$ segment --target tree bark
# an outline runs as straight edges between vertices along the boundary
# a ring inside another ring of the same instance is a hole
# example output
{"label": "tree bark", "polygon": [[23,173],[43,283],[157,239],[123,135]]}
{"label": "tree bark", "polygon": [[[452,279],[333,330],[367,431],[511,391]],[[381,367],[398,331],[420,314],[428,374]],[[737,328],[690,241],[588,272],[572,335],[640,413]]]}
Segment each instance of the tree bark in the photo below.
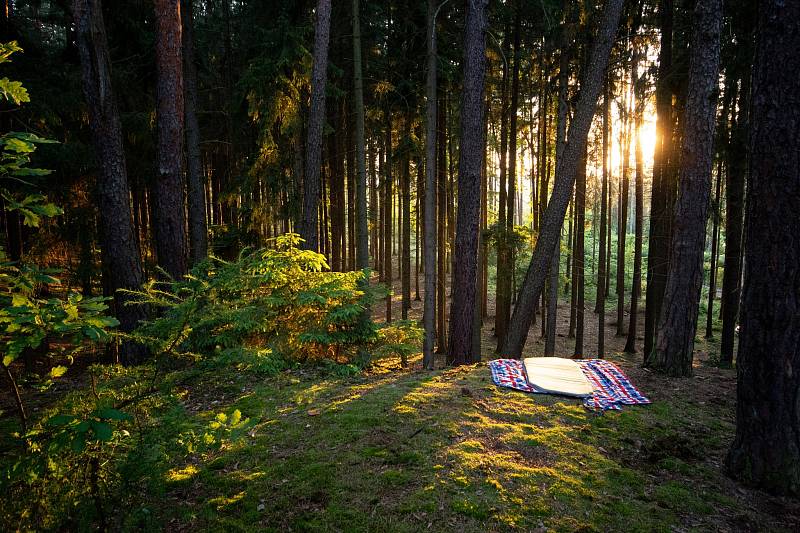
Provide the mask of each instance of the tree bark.
{"label": "tree bark", "polygon": [[183,27],[183,55],[185,102],[186,148],[189,243],[190,261],[194,264],[206,258],[208,254],[208,236],[206,216],[205,189],[200,147],[200,132],[197,114],[197,70],[194,46],[192,0],[181,2],[181,15]]}
{"label": "tree bark", "polygon": [[305,172],[303,187],[303,218],[299,234],[304,240],[304,248],[315,251],[319,249],[317,234],[319,197],[320,193],[320,176],[322,141],[325,112],[325,94],[327,74],[331,11],[331,0],[317,0],[311,87],[311,99],[307,132]]}
{"label": "tree bark", "polygon": [[748,104],[750,82],[750,74],[742,77],[738,101],[738,112],[732,112],[731,130],[726,152],[726,187],[725,253],[721,303],[722,323],[720,354],[720,365],[730,367],[733,363],[737,320],[739,316],[742,276],[742,245],[745,187],[745,175],[747,171],[747,137],[750,121]]}
{"label": "tree bark", "polygon": [[488,0],[468,0],[464,45],[464,67],[461,118],[461,136],[458,175],[458,210],[454,257],[459,258],[454,263],[450,317],[450,341],[448,353],[448,363],[457,365],[471,363],[480,355],[473,353],[472,336],[473,316],[476,311],[476,288],[478,240],[480,213],[480,184],[482,159],[483,101],[485,66],[485,36],[488,24],[486,13]]}
{"label": "tree bark", "polygon": [[[143,272],[132,218],[129,189],[120,119],[111,84],[111,66],[100,0],[74,0],[73,7],[76,39],[81,63],[83,93],[86,99],[94,149],[100,169],[97,185],[99,202],[101,255],[107,280],[104,284],[114,298],[113,313],[120,322],[120,331],[131,332],[146,315],[146,310],[140,306],[125,305],[131,298],[118,290],[139,290],[143,282]],[[123,365],[139,363],[145,352],[142,347],[124,341],[120,348],[119,358]]]}
{"label": "tree bark", "polygon": [[750,110],[749,159],[750,173],[747,194],[747,224],[745,240],[745,263],[739,355],[737,359],[737,431],[727,461],[730,473],[742,482],[780,494],[800,496],[800,343],[800,237],[797,230],[800,225],[800,153],[797,148],[800,137],[800,87],[797,83],[797,73],[800,69],[800,3],[766,0],[758,5],[758,22]]}
{"label": "tree bark", "polygon": [[[600,220],[599,268],[598,268],[596,301],[595,312],[598,316],[597,358],[604,358],[605,328],[605,308],[607,273],[606,257],[608,213],[609,209],[608,200],[609,195],[608,154],[610,119],[609,115],[610,107],[610,94],[608,76],[604,83],[604,96],[602,130],[602,174]],[[607,245],[610,249],[610,241]]]}
{"label": "tree bark", "polygon": [[408,318],[408,312],[411,307],[411,252],[410,248],[411,238],[411,170],[410,166],[411,160],[411,127],[412,117],[410,111],[405,115],[404,126],[404,140],[403,167],[400,178],[400,188],[401,202],[400,217],[402,222],[401,249],[401,291],[402,295],[401,316],[404,321]]}
{"label": "tree bark", "polygon": [[187,271],[188,249],[185,212],[185,198],[182,174],[183,130],[184,123],[183,78],[180,5],[179,0],[155,0],[156,27],[157,117],[158,144],[157,153],[157,177],[155,181],[154,213],[155,217],[154,231],[156,254],[159,265],[174,279],[180,279]]}
{"label": "tree bark", "polygon": [[648,365],[655,343],[655,333],[662,304],[668,264],[671,220],[673,215],[671,198],[675,185],[671,171],[673,116],[670,76],[672,71],[673,0],[660,0],[659,4],[660,48],[658,60],[658,78],[656,84],[656,141],[654,156],[648,247],[647,278],[645,308],[644,361]]}
{"label": "tree bark", "polygon": [[694,11],[688,88],[681,160],[680,187],[676,208],[667,280],[658,326],[654,356],[647,365],[674,376],[689,376],[692,372],[693,353],[703,276],[703,257],[711,182],[719,66],[720,34],[722,15],[722,0],[698,0]]}
{"label": "tree bark", "polygon": [[610,53],[622,9],[623,0],[608,0],[604,8],[601,22],[589,63],[589,69],[582,85],[575,115],[569,129],[568,140],[564,150],[564,163],[557,174],[552,197],[541,223],[541,229],[532,258],[523,283],[520,289],[503,351],[506,356],[520,357],[532,321],[535,302],[540,298],[551,259],[560,236],[561,228],[581,160],[587,144],[587,138]]}
{"label": "tree bark", "polygon": [[423,346],[423,367],[431,371],[434,366],[434,352],[437,278],[436,252],[437,248],[437,222],[436,218],[437,198],[436,167],[437,95],[437,75],[436,0],[427,0],[427,62],[426,85],[426,148],[424,212],[424,298],[423,323],[425,335]]}
{"label": "tree bark", "polygon": [[641,132],[645,102],[644,87],[644,80],[638,80],[638,66],[640,58],[639,45],[634,45],[633,75],[635,106],[635,207],[634,252],[633,279],[631,289],[630,312],[626,343],[624,349],[625,353],[636,353],[636,343],[639,306],[639,300],[641,295],[642,267],[642,249],[644,214],[644,197],[643,154],[641,140]]}

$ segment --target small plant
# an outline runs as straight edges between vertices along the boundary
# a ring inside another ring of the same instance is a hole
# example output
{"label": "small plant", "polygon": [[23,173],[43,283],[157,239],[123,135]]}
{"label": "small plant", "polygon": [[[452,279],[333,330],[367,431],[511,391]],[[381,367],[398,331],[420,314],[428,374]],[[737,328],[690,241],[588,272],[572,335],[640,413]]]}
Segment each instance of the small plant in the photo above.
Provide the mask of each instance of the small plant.
{"label": "small plant", "polygon": [[379,330],[379,341],[376,346],[375,351],[376,355],[381,356],[399,356],[401,360],[401,366],[405,369],[408,365],[408,357],[411,355],[420,351],[420,345],[424,336],[424,331],[416,322],[409,320],[401,320],[386,325]]}
{"label": "small plant", "polygon": [[341,362],[352,360],[361,348],[377,339],[376,325],[365,317],[365,311],[377,296],[361,286],[365,272],[329,272],[323,255],[299,248],[300,238],[292,233],[274,239],[272,248],[245,251],[233,263],[214,257],[199,263],[184,280],[150,281],[141,291],[133,293],[135,302],[159,310],[158,318],[143,324],[132,334],[135,340],[147,345],[153,353],[177,357],[204,358],[231,350],[268,348],[288,360],[307,361],[330,359]]}

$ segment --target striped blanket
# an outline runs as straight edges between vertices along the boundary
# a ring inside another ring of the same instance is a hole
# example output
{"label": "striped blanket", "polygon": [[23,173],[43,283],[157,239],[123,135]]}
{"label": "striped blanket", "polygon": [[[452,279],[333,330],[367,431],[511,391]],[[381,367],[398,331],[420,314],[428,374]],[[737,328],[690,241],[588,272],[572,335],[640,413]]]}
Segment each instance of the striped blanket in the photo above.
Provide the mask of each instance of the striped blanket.
{"label": "striped blanket", "polygon": [[[603,359],[577,360],[577,362],[584,374],[593,386],[594,391],[592,396],[584,399],[584,404],[588,409],[597,410],[618,410],[624,405],[649,404],[650,400],[640,393],[620,369],[615,364]],[[515,359],[500,359],[488,362],[493,380],[497,385],[527,392],[538,393],[544,393],[530,384],[527,378],[523,362]]]}

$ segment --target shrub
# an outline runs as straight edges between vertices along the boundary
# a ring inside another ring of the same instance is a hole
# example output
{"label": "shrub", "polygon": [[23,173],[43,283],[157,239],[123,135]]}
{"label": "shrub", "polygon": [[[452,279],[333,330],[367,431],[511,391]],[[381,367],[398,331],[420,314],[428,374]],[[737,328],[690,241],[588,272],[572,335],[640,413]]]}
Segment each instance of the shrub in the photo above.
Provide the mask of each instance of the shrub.
{"label": "shrub", "polygon": [[232,349],[268,348],[285,359],[302,362],[329,359],[346,363],[377,339],[377,327],[364,313],[381,289],[364,289],[366,272],[329,272],[323,255],[299,248],[300,238],[294,233],[273,239],[273,247],[259,250],[246,250],[233,262],[213,257],[197,265],[184,280],[149,281],[140,292],[133,292],[135,303],[148,305],[158,313],[156,318],[142,324],[133,334],[134,339],[147,345],[155,355],[184,356],[201,358],[223,353]]}

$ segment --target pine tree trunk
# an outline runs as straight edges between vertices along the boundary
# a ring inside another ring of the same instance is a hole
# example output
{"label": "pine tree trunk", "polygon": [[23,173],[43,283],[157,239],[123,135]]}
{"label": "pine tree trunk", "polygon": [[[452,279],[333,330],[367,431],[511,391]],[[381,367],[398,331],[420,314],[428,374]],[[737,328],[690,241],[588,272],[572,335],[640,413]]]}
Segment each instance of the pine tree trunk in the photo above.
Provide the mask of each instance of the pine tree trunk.
{"label": "pine tree trunk", "polygon": [[739,316],[742,276],[742,245],[745,185],[745,177],[747,166],[747,138],[750,121],[748,103],[750,73],[742,78],[739,94],[738,112],[732,114],[730,138],[726,149],[726,192],[725,251],[721,306],[722,316],[722,325],[720,355],[720,365],[729,367],[733,365],[736,327]]}
{"label": "pine tree trunk", "polygon": [[689,376],[692,372],[693,352],[703,277],[703,257],[711,182],[719,66],[720,32],[722,17],[722,0],[698,0],[694,11],[688,88],[681,159],[680,188],[676,207],[667,281],[658,326],[654,356],[648,365],[674,376]]}
{"label": "pine tree trunk", "polygon": [[402,222],[401,271],[402,275],[401,284],[402,299],[401,314],[403,320],[408,319],[408,311],[411,307],[411,255],[410,251],[411,235],[411,171],[410,166],[411,152],[408,148],[411,144],[411,129],[412,117],[409,111],[404,120],[404,143],[408,147],[404,150],[403,161],[403,170],[401,174],[401,216]]}
{"label": "pine tree trunk", "polygon": [[573,281],[575,288],[575,319],[576,323],[574,357],[583,357],[584,353],[585,305],[585,224],[586,202],[586,172],[587,150],[586,147],[580,157],[576,178],[575,188],[576,218],[575,248],[573,254]]}
{"label": "pine tree trunk", "polygon": [[586,148],[588,134],[621,13],[623,0],[608,0],[605,6],[595,43],[588,65],[589,69],[582,85],[575,115],[569,129],[568,142],[564,152],[564,163],[556,179],[549,206],[542,219],[541,229],[531,261],[519,293],[503,351],[506,356],[520,357],[533,317],[534,307],[542,292],[552,256],[558,243],[564,218],[583,154]]}
{"label": "pine tree trunk", "polygon": [[182,175],[183,131],[184,107],[180,4],[179,0],[155,0],[156,29],[157,105],[157,130],[158,134],[157,157],[157,176],[155,183],[154,213],[155,217],[154,231],[156,254],[159,265],[173,278],[179,279],[187,272],[188,248],[185,214],[185,199]]}
{"label": "pine tree trunk", "polygon": [[437,353],[446,353],[447,341],[446,305],[447,250],[448,246],[447,233],[447,174],[446,170],[447,164],[446,158],[447,130],[447,99],[443,97],[437,107],[437,146],[438,150],[437,163],[437,218],[438,222],[437,271],[437,302],[436,306],[437,324],[436,328],[437,334]]}
{"label": "pine tree trunk", "polygon": [[437,198],[436,165],[437,115],[437,37],[436,28],[437,0],[427,0],[427,57],[426,89],[425,178],[424,213],[424,296],[423,323],[425,335],[423,346],[423,367],[431,371],[434,367],[434,351],[437,283],[438,265],[436,260],[437,244]]}
{"label": "pine tree trunk", "polygon": [[303,247],[316,252],[319,248],[319,242],[317,236],[318,214],[322,141],[325,112],[325,94],[327,74],[331,11],[331,0],[319,0],[317,1],[311,85],[311,98],[307,131],[305,173],[303,185],[303,217],[300,229],[300,235],[305,241]]}
{"label": "pine tree trunk", "polygon": [[186,149],[189,245],[191,264],[197,263],[208,256],[208,232],[207,228],[204,178],[202,167],[200,145],[200,133],[197,115],[197,71],[194,47],[192,1],[181,2],[181,15],[183,26],[183,57],[185,92]]}
{"label": "pine tree trunk", "polygon": [[796,148],[800,133],[800,87],[797,83],[797,73],[800,69],[800,3],[766,0],[759,7],[750,114],[749,159],[745,247],[745,265],[739,354],[737,360],[737,431],[727,461],[730,474],[746,483],[779,494],[800,497],[800,343],[800,240],[797,229],[800,225],[800,154]]}
{"label": "pine tree trunk", "polygon": [[384,191],[385,197],[384,203],[385,207],[385,223],[384,236],[385,234],[384,263],[385,273],[384,278],[385,282],[388,286],[389,293],[386,298],[386,322],[392,322],[392,283],[393,279],[392,268],[392,250],[393,196],[392,155],[392,122],[390,109],[387,107],[384,113],[385,117],[386,136],[385,143],[385,155],[386,159],[385,166]]}
{"label": "pine tree trunk", "polygon": [[[129,199],[130,195],[120,119],[111,84],[111,66],[100,0],[74,0],[73,7],[76,42],[81,62],[83,94],[86,99],[94,149],[100,168],[97,184],[99,201],[101,258],[108,281],[103,284],[114,298],[113,313],[120,322],[120,330],[127,333],[133,330],[146,315],[146,310],[141,306],[125,305],[131,298],[118,290],[139,290],[143,282],[143,275],[136,234],[134,229]],[[139,363],[145,352],[141,347],[128,342],[122,342],[119,356],[121,363],[127,365]]]}
{"label": "pine tree trunk", "polygon": [[[359,12],[359,0],[353,0],[353,104],[355,108],[356,136],[356,188],[356,224],[355,228],[356,240],[356,269],[361,270],[369,267],[369,231],[367,221],[367,162],[366,147],[364,137],[364,85],[361,62],[361,22]],[[369,279],[364,280],[369,284]]]}
{"label": "pine tree trunk", "polygon": [[[495,313],[495,334],[498,342],[497,347],[498,353],[510,319],[510,297],[509,283],[506,267],[507,261],[507,234],[506,229],[507,191],[508,113],[507,95],[508,91],[508,65],[505,59],[503,63],[502,74],[500,108],[500,116],[499,194],[498,215],[496,226],[497,231],[496,270],[496,290]],[[503,271],[503,275],[498,274]]]}
{"label": "pine tree trunk", "polygon": [[635,45],[634,52],[634,72],[633,77],[635,102],[634,107],[635,113],[635,214],[633,278],[632,282],[628,332],[624,352],[629,353],[636,353],[636,342],[639,307],[639,300],[641,295],[642,267],[642,249],[644,213],[644,194],[643,157],[641,139],[641,132],[645,102],[644,93],[644,83],[638,79],[638,66],[640,58],[640,45]]}
{"label": "pine tree trunk", "polygon": [[666,278],[669,249],[671,220],[673,215],[671,198],[675,185],[671,171],[673,114],[672,105],[672,92],[669,84],[672,71],[672,46],[673,0],[660,0],[659,4],[660,48],[658,60],[658,77],[656,83],[656,142],[654,154],[648,249],[647,275],[645,309],[644,356],[645,365],[650,361],[655,342],[655,331],[661,309]]}
{"label": "pine tree trunk", "polygon": [[720,158],[717,167],[717,172],[715,180],[715,193],[712,202],[712,243],[709,276],[709,283],[706,325],[706,330],[705,335],[706,339],[713,339],[713,314],[716,286],[717,266],[719,233],[720,227],[719,221],[720,215],[720,205],[721,185],[722,163]]}
{"label": "pine tree trunk", "polygon": [[450,317],[450,341],[448,353],[448,363],[456,365],[470,363],[479,358],[479,354],[474,354],[471,334],[476,306],[478,234],[480,215],[480,184],[482,160],[483,128],[483,98],[485,67],[485,36],[488,24],[486,13],[488,0],[468,0],[464,44],[464,67],[461,115],[461,136],[458,172],[458,209],[454,256],[459,259],[454,263]]}
{"label": "pine tree trunk", "polygon": [[600,227],[599,264],[597,282],[597,290],[595,311],[598,315],[598,349],[597,356],[603,359],[605,351],[605,310],[606,288],[606,270],[607,220],[609,208],[608,203],[609,190],[608,161],[608,152],[610,120],[609,114],[610,108],[610,94],[608,77],[606,77],[604,85],[604,92],[602,136],[602,181],[601,192]]}

